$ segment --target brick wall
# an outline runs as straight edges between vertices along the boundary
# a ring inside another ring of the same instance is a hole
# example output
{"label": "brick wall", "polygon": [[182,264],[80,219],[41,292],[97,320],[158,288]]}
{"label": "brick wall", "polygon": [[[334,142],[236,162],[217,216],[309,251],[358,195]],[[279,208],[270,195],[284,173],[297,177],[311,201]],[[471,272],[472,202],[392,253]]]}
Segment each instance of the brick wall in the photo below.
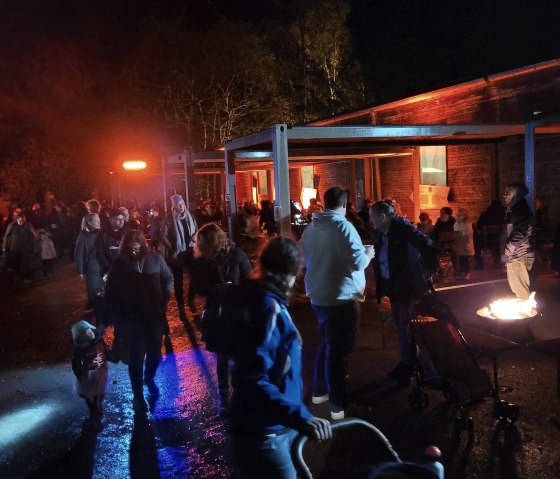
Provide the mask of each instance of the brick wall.
{"label": "brick wall", "polygon": [[411,156],[402,157],[384,158],[379,160],[379,168],[381,179],[381,194],[383,198],[390,197],[398,202],[401,206],[403,215],[409,220],[413,221],[414,213],[414,205],[410,198],[413,191],[413,180],[411,172],[412,162]]}
{"label": "brick wall", "polygon": [[350,189],[351,181],[351,177],[350,162],[338,162],[314,166],[314,176],[319,176],[318,193],[322,200],[325,191],[332,187],[338,186],[344,189]]}
{"label": "brick wall", "polygon": [[302,184],[301,179],[301,170],[298,168],[290,168],[289,171],[290,194],[290,198],[300,201]]}
{"label": "brick wall", "polygon": [[[323,123],[334,124],[404,124],[523,123],[532,120],[535,112],[551,112],[560,111],[560,67],[554,66],[547,68],[537,68],[521,74],[494,75],[484,80],[480,80],[432,94],[412,98],[411,102],[373,108],[368,112],[361,111],[354,116],[348,116]],[[509,181],[524,181],[524,148],[522,140],[511,139],[497,144],[448,146],[448,184],[450,188],[450,205],[454,211],[462,207],[467,207],[474,221],[494,198],[500,197],[504,187]],[[548,204],[553,222],[560,221],[560,137],[541,137],[536,140],[536,193]],[[380,160],[381,189],[383,197],[392,196],[402,205],[403,213],[412,219],[413,205],[409,198],[412,191],[412,174],[409,160],[387,160]],[[428,211],[434,220],[438,215],[438,211]],[[331,173],[325,172],[325,177],[330,177]]]}
{"label": "brick wall", "polygon": [[[541,197],[544,203],[548,208],[553,225],[559,224],[560,218],[560,138],[553,136],[548,137],[537,137],[535,144],[535,170],[536,196]],[[500,195],[510,181],[524,181],[524,144],[522,140],[510,140],[499,145]]]}
{"label": "brick wall", "polygon": [[237,200],[238,202],[250,200],[252,198],[251,183],[252,179],[251,172],[236,172],[236,184],[237,188],[236,193]]}

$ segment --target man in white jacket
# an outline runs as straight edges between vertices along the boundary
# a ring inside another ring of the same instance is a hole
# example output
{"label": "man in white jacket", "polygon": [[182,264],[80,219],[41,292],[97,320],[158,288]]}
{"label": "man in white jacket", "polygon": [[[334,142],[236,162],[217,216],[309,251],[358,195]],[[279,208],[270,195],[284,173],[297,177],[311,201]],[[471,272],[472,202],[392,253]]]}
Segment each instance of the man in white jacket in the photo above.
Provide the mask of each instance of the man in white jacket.
{"label": "man in white jacket", "polygon": [[335,186],[324,193],[325,212],[313,213],[312,222],[306,228],[301,239],[307,269],[305,279],[306,291],[319,322],[323,340],[316,354],[312,403],[318,404],[329,401],[332,419],[342,419],[347,405],[346,388],[346,362],[354,344],[360,308],[359,303],[364,301],[365,277],[364,271],[374,257],[374,246],[364,246],[356,229],[345,217],[347,200],[347,192]]}

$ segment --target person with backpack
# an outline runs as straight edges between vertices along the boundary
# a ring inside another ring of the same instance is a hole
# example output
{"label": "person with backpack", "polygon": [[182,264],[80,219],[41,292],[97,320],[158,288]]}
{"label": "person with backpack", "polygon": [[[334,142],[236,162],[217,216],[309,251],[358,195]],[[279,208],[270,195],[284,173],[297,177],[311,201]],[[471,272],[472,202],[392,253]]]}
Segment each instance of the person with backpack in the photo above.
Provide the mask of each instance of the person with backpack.
{"label": "person with backpack", "polygon": [[[194,257],[190,287],[193,294],[206,298],[211,288],[216,285],[226,283],[237,284],[250,278],[252,274],[252,267],[246,254],[233,243],[229,241],[225,232],[215,223],[207,223],[198,230],[195,235],[195,242]],[[229,401],[229,355],[220,352],[216,353],[217,372],[220,402],[219,409],[221,415],[226,413]],[[195,304],[190,304],[191,311],[195,311]]]}
{"label": "person with backpack", "polygon": [[302,432],[317,440],[326,440],[332,436],[330,423],[325,419],[313,417],[303,402],[302,363],[301,352],[302,348],[301,337],[287,309],[289,297],[301,265],[301,255],[296,244],[287,238],[278,237],[271,240],[265,247],[260,257],[260,274],[258,280],[252,280],[246,285],[237,287],[241,290],[236,296],[245,305],[246,317],[233,329],[237,333],[231,338],[233,350],[234,367],[232,373],[233,392],[230,403],[230,428],[233,439],[234,456],[245,477],[258,477],[296,479],[296,473],[290,454],[291,445],[298,432]]}

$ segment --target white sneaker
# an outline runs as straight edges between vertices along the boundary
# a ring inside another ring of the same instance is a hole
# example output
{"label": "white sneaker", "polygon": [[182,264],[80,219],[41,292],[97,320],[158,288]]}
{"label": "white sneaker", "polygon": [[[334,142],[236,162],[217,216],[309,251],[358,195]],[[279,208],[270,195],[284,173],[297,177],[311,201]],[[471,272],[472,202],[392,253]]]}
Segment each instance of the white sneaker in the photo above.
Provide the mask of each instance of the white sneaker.
{"label": "white sneaker", "polygon": [[344,410],[343,410],[336,412],[332,411],[330,412],[332,421],[333,420],[340,420],[345,418],[345,414]]}
{"label": "white sneaker", "polygon": [[330,395],[326,394],[322,396],[312,396],[312,403],[317,405],[322,404],[328,401],[329,400],[329,396]]}

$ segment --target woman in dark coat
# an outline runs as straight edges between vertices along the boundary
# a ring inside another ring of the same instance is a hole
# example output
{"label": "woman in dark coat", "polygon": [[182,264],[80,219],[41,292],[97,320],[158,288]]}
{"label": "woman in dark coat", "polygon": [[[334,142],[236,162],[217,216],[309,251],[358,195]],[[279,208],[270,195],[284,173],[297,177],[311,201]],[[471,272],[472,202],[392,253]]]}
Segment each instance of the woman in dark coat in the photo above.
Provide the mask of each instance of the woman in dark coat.
{"label": "woman in dark coat", "polygon": [[[196,232],[195,251],[191,281],[191,291],[195,294],[206,298],[210,290],[214,285],[228,282],[236,285],[252,276],[252,268],[246,254],[234,244],[229,241],[224,231],[216,223],[210,223],[205,225]],[[219,413],[225,413],[229,400],[229,359],[227,355],[217,352],[217,370],[220,402]],[[189,306],[194,310],[194,305]]]}
{"label": "woman in dark coat", "polygon": [[85,280],[89,307],[93,307],[97,321],[99,321],[99,310],[102,300],[101,299],[105,285],[104,276],[108,271],[111,264],[109,253],[105,247],[106,242],[104,241],[103,234],[100,229],[101,226],[100,219],[97,213],[89,213],[84,216],[84,229],[80,231],[76,243],[74,255],[78,276]]}
{"label": "woman in dark coat", "polygon": [[[105,293],[104,317],[116,314],[123,318],[128,330],[130,356],[128,368],[134,397],[133,405],[136,412],[147,412],[147,407],[143,392],[143,381],[154,399],[159,396],[159,390],[154,380],[161,357],[161,346],[166,320],[166,307],[170,297],[173,284],[172,273],[161,256],[157,253],[149,251],[142,232],[135,230],[130,230],[124,235],[119,256],[114,262],[109,273]],[[145,358],[145,370],[143,374],[144,360]]]}

